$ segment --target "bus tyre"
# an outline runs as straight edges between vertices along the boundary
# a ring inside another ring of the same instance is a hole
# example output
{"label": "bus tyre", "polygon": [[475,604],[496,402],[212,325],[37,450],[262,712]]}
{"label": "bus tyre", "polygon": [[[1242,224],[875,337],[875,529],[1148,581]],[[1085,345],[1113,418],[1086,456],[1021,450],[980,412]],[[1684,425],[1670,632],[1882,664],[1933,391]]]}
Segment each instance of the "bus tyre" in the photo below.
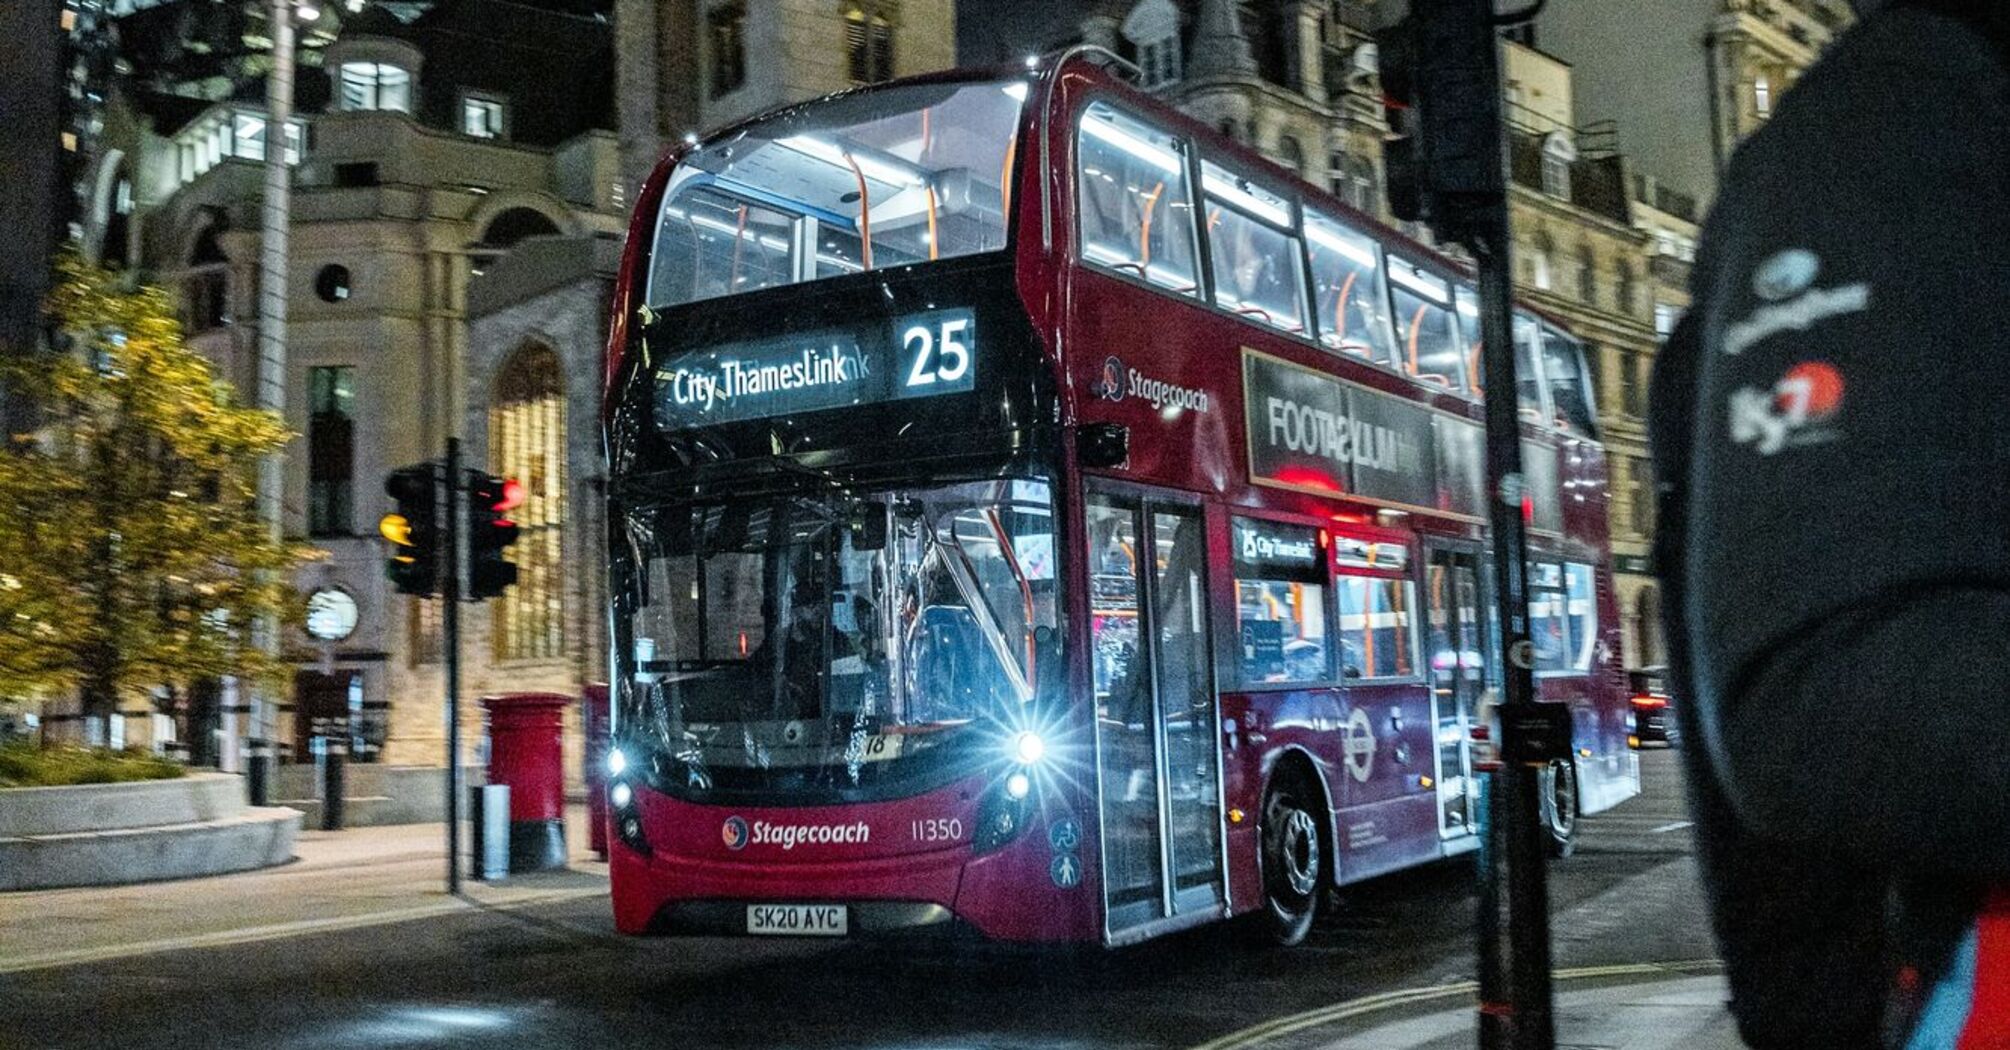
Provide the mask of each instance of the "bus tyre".
{"label": "bus tyre", "polygon": [[1570,857],[1576,849],[1580,811],[1579,779],[1573,760],[1554,761],[1538,775],[1544,825],[1549,833],[1548,840],[1550,855],[1556,858]]}
{"label": "bus tyre", "polygon": [[1320,805],[1300,773],[1285,770],[1274,778],[1265,793],[1260,830],[1265,912],[1261,926],[1268,941],[1286,947],[1300,944],[1312,929],[1326,875],[1324,868],[1326,855]]}

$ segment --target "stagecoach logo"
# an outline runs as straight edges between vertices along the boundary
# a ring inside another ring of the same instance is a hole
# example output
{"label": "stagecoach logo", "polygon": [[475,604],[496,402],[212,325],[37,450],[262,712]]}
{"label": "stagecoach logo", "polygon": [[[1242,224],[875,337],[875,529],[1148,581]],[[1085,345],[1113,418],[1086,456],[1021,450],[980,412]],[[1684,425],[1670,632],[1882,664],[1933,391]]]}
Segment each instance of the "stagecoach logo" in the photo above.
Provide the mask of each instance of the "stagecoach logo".
{"label": "stagecoach logo", "polygon": [[1806,331],[1822,321],[1867,310],[1871,286],[1863,282],[1827,288],[1813,286],[1821,270],[1821,258],[1807,249],[1793,248],[1778,253],[1761,262],[1752,275],[1752,291],[1763,303],[1750,316],[1725,328],[1721,352],[1734,357],[1769,337],[1788,331]]}
{"label": "stagecoach logo", "polygon": [[1128,397],[1136,397],[1149,402],[1155,410],[1183,409],[1201,413],[1210,412],[1212,398],[1206,392],[1151,378],[1136,369],[1128,368],[1119,357],[1113,355],[1106,358],[1099,377],[1090,386],[1090,393],[1105,400],[1119,402]]}
{"label": "stagecoach logo", "polygon": [[726,818],[721,830],[722,840],[729,849],[739,851],[750,845],[774,845],[787,852],[802,844],[826,844],[855,845],[869,842],[870,826],[863,821],[849,824],[776,824],[763,821],[749,822],[737,815]]}
{"label": "stagecoach logo", "polygon": [[1825,361],[1808,361],[1796,364],[1770,389],[1747,387],[1733,392],[1729,408],[1731,436],[1735,444],[1752,446],[1759,454],[1769,456],[1788,448],[1809,446],[1836,439],[1840,430],[1831,423],[1842,407],[1846,386],[1840,371]]}

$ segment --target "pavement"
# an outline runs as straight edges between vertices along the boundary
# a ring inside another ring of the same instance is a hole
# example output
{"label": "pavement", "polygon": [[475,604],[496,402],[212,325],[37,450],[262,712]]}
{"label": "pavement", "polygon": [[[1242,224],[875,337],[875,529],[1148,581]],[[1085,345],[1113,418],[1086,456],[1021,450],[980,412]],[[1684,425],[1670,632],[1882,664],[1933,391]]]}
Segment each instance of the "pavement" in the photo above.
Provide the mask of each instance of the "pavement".
{"label": "pavement", "polygon": [[[573,811],[571,870],[444,892],[444,836],[437,824],[303,832],[295,863],[261,872],[138,886],[0,894],[0,1050],[84,1047],[299,1050],[360,1046],[413,1046],[592,1047],[660,1044],[733,1050],[781,1046],[844,1050],[1244,1050],[1446,1050],[1476,1046],[1469,859],[1434,865],[1356,886],[1300,949],[1250,949],[1223,927],[1206,927],[1114,953],[993,953],[977,948],[707,938],[639,939],[614,935],[607,910],[605,866],[584,851],[584,811]],[[1674,755],[1643,755],[1647,794],[1584,823],[1579,855],[1552,868],[1559,1050],[1737,1050],[1701,907]]]}
{"label": "pavement", "polygon": [[576,805],[567,815],[569,871],[520,875],[494,884],[463,879],[460,897],[446,894],[445,829],[439,823],[300,832],[291,863],[246,873],[131,885],[0,893],[0,974],[183,949],[245,943],[420,919],[474,909],[509,910],[607,893],[606,866],[586,849],[586,809]]}

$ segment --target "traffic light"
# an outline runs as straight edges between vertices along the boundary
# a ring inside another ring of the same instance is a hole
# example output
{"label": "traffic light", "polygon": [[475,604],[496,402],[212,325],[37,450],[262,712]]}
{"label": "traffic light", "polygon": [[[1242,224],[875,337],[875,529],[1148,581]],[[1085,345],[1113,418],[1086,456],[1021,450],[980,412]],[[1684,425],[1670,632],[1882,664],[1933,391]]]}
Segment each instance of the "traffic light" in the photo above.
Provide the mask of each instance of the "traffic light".
{"label": "traffic light", "polygon": [[517,581],[518,567],[503,558],[504,550],[516,541],[520,530],[508,514],[523,502],[524,492],[520,482],[471,470],[466,483],[469,530],[469,564],[467,598],[477,601],[499,596]]}
{"label": "traffic light", "polygon": [[1392,213],[1404,221],[1425,221],[1442,240],[1464,242],[1486,229],[1489,210],[1505,207],[1506,185],[1502,144],[1498,47],[1492,0],[1412,0],[1408,15],[1377,33],[1379,71],[1394,136],[1385,146],[1385,183]]}
{"label": "traffic light", "polygon": [[386,478],[385,489],[395,502],[396,509],[380,519],[380,532],[393,546],[386,568],[387,575],[400,593],[431,597],[438,591],[440,542],[435,467],[431,462],[397,468]]}

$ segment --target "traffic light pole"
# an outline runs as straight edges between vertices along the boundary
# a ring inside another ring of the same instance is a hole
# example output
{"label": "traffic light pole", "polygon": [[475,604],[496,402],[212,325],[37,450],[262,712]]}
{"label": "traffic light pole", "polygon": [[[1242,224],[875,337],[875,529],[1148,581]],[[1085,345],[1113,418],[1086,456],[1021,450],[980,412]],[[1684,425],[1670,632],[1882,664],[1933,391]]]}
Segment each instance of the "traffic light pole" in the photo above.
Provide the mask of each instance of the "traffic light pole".
{"label": "traffic light pole", "polygon": [[[1547,888],[1548,834],[1541,818],[1540,764],[1519,751],[1525,726],[1537,722],[1527,598],[1525,494],[1512,323],[1512,262],[1506,199],[1486,211],[1468,245],[1477,264],[1485,383],[1485,417],[1497,615],[1502,631],[1505,696],[1500,715],[1502,762],[1488,793],[1489,835],[1481,925],[1495,932],[1495,943],[1482,946],[1482,958],[1491,957],[1496,995],[1483,994],[1480,1019],[1481,1045],[1486,1050],[1549,1050],[1555,1045]],[[1505,947],[1498,942],[1500,886],[1504,874],[1508,923]],[[1506,1002],[1497,998],[1500,956],[1507,956]]]}
{"label": "traffic light pole", "polygon": [[447,760],[446,793],[447,887],[449,895],[460,893],[460,809],[462,794],[459,736],[460,651],[459,616],[461,585],[460,528],[462,501],[461,449],[458,437],[448,437],[445,462],[445,489],[441,594],[445,681],[445,719]]}

